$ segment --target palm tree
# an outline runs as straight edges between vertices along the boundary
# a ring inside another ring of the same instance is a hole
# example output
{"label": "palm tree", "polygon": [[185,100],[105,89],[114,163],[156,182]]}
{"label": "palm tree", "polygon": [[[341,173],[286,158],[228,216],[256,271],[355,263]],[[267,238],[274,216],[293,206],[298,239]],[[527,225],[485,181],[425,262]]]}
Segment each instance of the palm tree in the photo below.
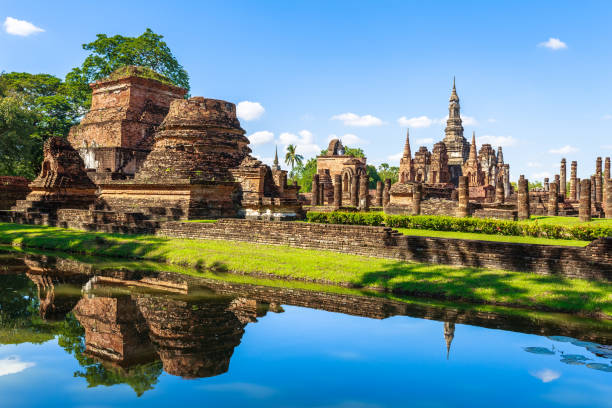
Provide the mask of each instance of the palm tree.
{"label": "palm tree", "polygon": [[292,144],[289,144],[286,149],[287,151],[285,157],[285,162],[286,164],[291,166],[291,167],[292,172],[294,168],[297,164],[297,166],[301,166],[303,162],[303,156],[296,153],[296,146]]}

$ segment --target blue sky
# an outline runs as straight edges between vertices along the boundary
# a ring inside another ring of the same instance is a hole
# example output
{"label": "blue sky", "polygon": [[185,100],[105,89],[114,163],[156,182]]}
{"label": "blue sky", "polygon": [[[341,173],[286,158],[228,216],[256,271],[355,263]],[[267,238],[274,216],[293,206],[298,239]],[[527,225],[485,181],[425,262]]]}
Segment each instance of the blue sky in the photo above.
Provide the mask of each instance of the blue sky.
{"label": "blue sky", "polygon": [[[456,75],[466,137],[475,130],[478,142],[502,143],[513,181],[522,173],[532,180],[556,174],[561,157],[578,161],[579,178],[592,174],[597,156],[612,156],[612,2],[572,1],[507,2],[463,1],[443,2],[375,1],[243,1],[194,2],[128,1],[57,1],[1,1],[0,13],[0,71],[46,72],[62,77],[74,66],[80,65],[86,54],[80,44],[94,40],[97,33],[137,36],[148,27],[161,34],[191,76],[192,94],[238,102],[248,101],[262,105],[243,104],[241,123],[253,141],[254,154],[268,162],[273,156],[275,144],[296,143],[307,158],[326,146],[331,134],[341,137],[347,145],[363,148],[371,164],[398,163],[408,123],[414,150],[421,144],[430,145],[442,139],[452,79]],[[14,21],[28,21],[35,28]]]}

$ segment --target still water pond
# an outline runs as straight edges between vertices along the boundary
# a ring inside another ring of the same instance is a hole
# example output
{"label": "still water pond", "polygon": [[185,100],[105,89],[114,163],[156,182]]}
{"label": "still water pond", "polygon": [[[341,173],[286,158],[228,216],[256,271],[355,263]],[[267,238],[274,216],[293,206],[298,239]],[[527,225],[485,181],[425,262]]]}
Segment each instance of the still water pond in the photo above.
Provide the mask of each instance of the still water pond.
{"label": "still water pond", "polygon": [[169,272],[147,272],[132,268],[103,268],[73,260],[4,254],[0,258],[0,407],[171,407],[200,406],[223,407],[492,407],[540,406],[611,407],[612,399],[612,330],[609,325],[566,317],[512,315],[478,309],[469,310],[370,296],[225,282],[221,280],[189,278]]}

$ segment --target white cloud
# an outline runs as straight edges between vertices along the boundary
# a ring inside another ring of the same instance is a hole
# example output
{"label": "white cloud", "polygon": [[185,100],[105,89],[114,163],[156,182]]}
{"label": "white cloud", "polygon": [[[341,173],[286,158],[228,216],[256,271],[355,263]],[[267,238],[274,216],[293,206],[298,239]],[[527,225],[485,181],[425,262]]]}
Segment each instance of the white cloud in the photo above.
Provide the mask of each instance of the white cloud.
{"label": "white cloud", "polygon": [[489,118],[487,121],[490,123],[495,123],[498,121],[494,118]]}
{"label": "white cloud", "polygon": [[281,133],[278,140],[280,144],[286,146],[290,144],[296,145],[296,150],[298,154],[306,155],[319,154],[322,149],[314,141],[314,136],[310,131],[306,130],[301,130],[297,135],[292,133],[287,132]]}
{"label": "white cloud", "polygon": [[334,134],[330,134],[328,137],[328,142],[332,140],[333,139],[340,139],[345,146],[353,147],[356,145],[363,144],[367,144],[367,141],[364,140],[357,136],[353,134],[348,134],[348,133],[341,136],[338,136]]}
{"label": "white cloud", "polygon": [[537,44],[541,47],[545,47],[554,50],[558,50],[565,49],[567,48],[567,44],[557,38],[552,38],[552,37],[547,40],[547,41]]}
{"label": "white cloud", "polygon": [[265,130],[263,131],[259,131],[247,136],[249,140],[252,145],[258,145],[268,143],[274,140],[274,134],[269,131]]}
{"label": "white cloud", "polygon": [[537,162],[529,162],[528,161],[527,166],[533,168],[538,168],[542,167],[542,164]]}
{"label": "white cloud", "polygon": [[8,34],[20,36],[28,36],[40,32],[44,32],[45,30],[36,26],[29,22],[24,20],[20,20],[10,17],[6,17],[3,25],[4,25],[5,30]]}
{"label": "white cloud", "polygon": [[[272,166],[274,161],[274,157],[264,157],[257,155],[252,155],[258,160],[259,160],[265,164]],[[279,158],[279,162],[280,162],[282,158],[280,156]]]}
{"label": "white cloud", "polygon": [[239,119],[247,121],[259,119],[263,115],[265,111],[264,107],[258,102],[244,101],[238,103],[237,108],[237,115]]}
{"label": "white cloud", "polygon": [[394,162],[399,162],[403,155],[403,153],[396,153],[398,154],[390,155],[388,157],[389,161]]}
{"label": "white cloud", "polygon": [[602,145],[601,147],[605,149],[607,149],[612,150],[612,145]]}
{"label": "white cloud", "polygon": [[20,361],[19,357],[10,357],[8,358],[0,359],[0,376],[10,375],[11,374],[15,374],[23,371],[28,368],[35,366],[35,363],[29,362],[24,362]]}
{"label": "white cloud", "polygon": [[[462,125],[467,126],[475,126],[479,125],[479,122],[473,117],[465,115],[461,115],[462,123]],[[448,119],[448,114],[447,116],[441,119],[434,120],[440,124],[445,125]]]}
{"label": "white cloud", "polygon": [[531,373],[531,375],[539,379],[544,383],[548,383],[553,381],[561,377],[561,373],[548,369],[544,369],[534,373]]}
{"label": "white cloud", "polygon": [[611,120],[612,118],[612,114],[606,114],[602,116],[602,119],[605,120]]}
{"label": "white cloud", "polygon": [[433,138],[423,138],[421,139],[417,139],[416,142],[417,145],[433,144],[434,141]]}
{"label": "white cloud", "polygon": [[254,398],[265,398],[277,393],[275,389],[265,386],[251,383],[239,382],[233,382],[235,383],[217,384],[206,384],[202,385],[202,388],[210,391],[237,393],[245,395]]}
{"label": "white cloud", "polygon": [[410,118],[403,116],[397,119],[398,124],[403,127],[416,128],[426,128],[431,126],[434,122],[434,120],[426,116],[422,116]]}
{"label": "white cloud", "polygon": [[531,174],[531,178],[534,179],[540,179],[547,178],[551,179],[552,178],[552,174],[549,172],[544,171],[544,172],[535,173]]}
{"label": "white cloud", "polygon": [[502,136],[484,135],[477,138],[477,144],[483,144],[487,143],[493,146],[497,146],[508,147],[516,145],[517,141],[518,140],[511,136]]}
{"label": "white cloud", "polygon": [[579,149],[575,147],[568,145],[567,145],[557,149],[550,149],[549,152],[555,154],[567,154],[575,152],[577,152]]}
{"label": "white cloud", "polygon": [[330,118],[333,120],[338,120],[342,121],[344,125],[349,126],[364,127],[379,126],[383,124],[382,120],[374,116],[370,115],[366,115],[360,116],[356,114],[348,112],[343,114],[335,115]]}

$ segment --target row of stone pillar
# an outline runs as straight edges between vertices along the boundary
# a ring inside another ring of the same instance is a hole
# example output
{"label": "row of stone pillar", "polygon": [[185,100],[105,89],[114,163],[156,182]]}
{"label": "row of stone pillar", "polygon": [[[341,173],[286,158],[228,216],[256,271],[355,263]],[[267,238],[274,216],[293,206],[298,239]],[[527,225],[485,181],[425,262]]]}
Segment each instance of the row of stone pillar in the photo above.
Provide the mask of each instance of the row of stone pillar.
{"label": "row of stone pillar", "polygon": [[[369,199],[368,178],[355,175],[351,181],[350,204],[363,210],[368,210],[370,205]],[[311,193],[312,197],[311,202],[313,206],[325,205],[325,185],[320,182],[320,176],[316,173],[313,177]],[[376,191],[375,204],[380,207],[388,205],[390,198],[391,179],[387,179],[384,184],[380,181],[377,182]],[[343,194],[342,187],[342,179],[341,175],[335,175],[333,182],[333,205],[338,210],[342,205],[342,198]]]}

